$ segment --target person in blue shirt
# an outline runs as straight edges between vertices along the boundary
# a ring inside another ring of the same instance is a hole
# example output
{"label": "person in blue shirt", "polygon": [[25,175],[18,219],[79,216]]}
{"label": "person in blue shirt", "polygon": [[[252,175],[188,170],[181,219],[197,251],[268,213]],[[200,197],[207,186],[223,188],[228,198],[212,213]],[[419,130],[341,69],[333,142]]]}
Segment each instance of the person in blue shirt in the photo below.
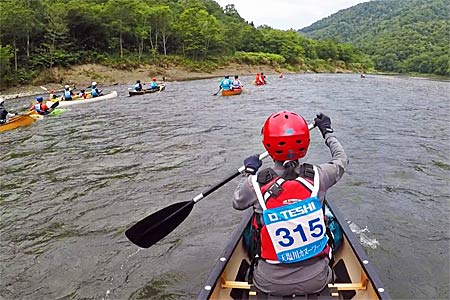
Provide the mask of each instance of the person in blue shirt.
{"label": "person in blue shirt", "polygon": [[74,96],[74,94],[72,90],[71,91],[69,85],[65,85],[63,93],[62,100],[64,100],[68,101],[72,100],[72,96]]}
{"label": "person in blue shirt", "polygon": [[220,89],[227,91],[227,90],[231,90],[232,85],[232,81],[230,80],[229,75],[226,75],[222,80],[219,86]]}
{"label": "person in blue shirt", "polygon": [[101,95],[101,91],[99,90],[98,89],[97,84],[96,82],[92,82],[91,87],[91,96],[93,97],[97,97]]}
{"label": "person in blue shirt", "polygon": [[150,84],[150,89],[152,90],[156,90],[160,88],[158,83],[156,77],[154,77],[153,76],[152,81]]}

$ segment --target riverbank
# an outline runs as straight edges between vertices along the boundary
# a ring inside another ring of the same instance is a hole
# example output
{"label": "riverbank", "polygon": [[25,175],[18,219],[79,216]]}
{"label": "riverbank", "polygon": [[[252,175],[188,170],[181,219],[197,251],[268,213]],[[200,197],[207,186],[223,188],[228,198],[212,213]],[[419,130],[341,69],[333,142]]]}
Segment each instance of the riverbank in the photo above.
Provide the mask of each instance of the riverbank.
{"label": "riverbank", "polygon": [[235,75],[244,76],[254,75],[261,72],[267,75],[277,75],[281,72],[284,74],[295,73],[286,69],[278,68],[274,68],[266,65],[260,66],[233,64],[219,68],[211,72],[202,72],[190,71],[180,67],[175,67],[163,68],[150,65],[142,66],[133,70],[121,70],[101,65],[93,64],[75,66],[69,69],[56,69],[54,78],[57,78],[57,82],[43,84],[27,85],[9,88],[1,92],[0,94],[5,100],[35,95],[45,92],[41,86],[49,90],[61,90],[65,84],[79,88],[90,86],[92,81],[96,81],[100,87],[127,84],[132,84],[139,80],[146,83],[151,81],[151,78],[155,77],[160,81],[164,80],[169,82],[222,77],[227,74],[231,76]]}

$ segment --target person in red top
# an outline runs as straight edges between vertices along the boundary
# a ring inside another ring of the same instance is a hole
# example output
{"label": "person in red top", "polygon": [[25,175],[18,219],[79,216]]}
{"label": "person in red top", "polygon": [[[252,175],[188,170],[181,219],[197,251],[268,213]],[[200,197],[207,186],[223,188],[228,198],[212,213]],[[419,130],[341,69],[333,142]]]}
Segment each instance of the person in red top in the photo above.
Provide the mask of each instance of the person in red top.
{"label": "person in red top", "polygon": [[264,84],[266,84],[266,81],[264,73],[261,73],[260,76],[260,81]]}
{"label": "person in red top", "polygon": [[261,77],[259,73],[257,73],[255,79],[255,84],[258,85],[263,85],[264,83],[261,79]]}
{"label": "person in red top", "polygon": [[38,96],[36,99],[37,103],[30,108],[31,112],[33,110],[37,112],[37,113],[41,115],[45,115],[49,113],[49,107],[43,102],[43,98],[42,96]]}
{"label": "person in red top", "polygon": [[[318,127],[331,154],[331,159],[327,162],[315,165],[298,161],[305,157],[310,143],[309,127],[303,117],[291,111],[282,111],[269,115],[262,128],[263,144],[274,163],[273,167],[257,171],[263,165],[257,154],[244,159],[245,173],[235,190],[233,198],[233,209],[244,210],[250,207],[254,210],[252,236],[257,239],[253,246],[259,251],[255,257],[253,280],[257,293],[257,299],[270,299],[258,295],[279,296],[305,295],[317,293],[323,290],[332,279],[332,271],[329,265],[330,261],[325,220],[322,206],[328,189],[341,179],[348,165],[348,159],[331,126],[331,119],[323,114],[318,114],[313,123]],[[291,208],[299,213],[293,215],[284,213]],[[310,224],[306,230],[303,224]]]}

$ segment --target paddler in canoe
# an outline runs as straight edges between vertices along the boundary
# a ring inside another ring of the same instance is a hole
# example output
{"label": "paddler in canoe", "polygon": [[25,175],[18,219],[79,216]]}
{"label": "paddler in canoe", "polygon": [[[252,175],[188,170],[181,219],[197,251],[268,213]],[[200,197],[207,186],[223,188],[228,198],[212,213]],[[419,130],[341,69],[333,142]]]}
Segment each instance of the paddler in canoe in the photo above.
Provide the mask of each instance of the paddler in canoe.
{"label": "paddler in canoe", "polygon": [[156,77],[153,77],[151,82],[150,83],[150,92],[163,91],[166,85],[158,83]]}
{"label": "paddler in canoe", "polygon": [[66,84],[64,87],[63,96],[62,94],[61,100],[65,101],[69,101],[73,100],[74,95],[75,96],[74,92],[70,89],[70,86]]}
{"label": "paddler in canoe", "polygon": [[221,90],[226,91],[228,91],[232,89],[232,82],[229,77],[229,75],[225,75],[223,79],[221,81],[219,85],[219,90],[214,94],[212,95],[217,95]]}
{"label": "paddler in canoe", "polygon": [[313,123],[319,128],[332,156],[329,162],[317,165],[298,162],[306,155],[310,140],[308,125],[302,116],[290,111],[281,111],[268,116],[262,129],[262,143],[275,163],[273,167],[258,171],[262,164],[258,156],[251,156],[244,160],[246,175],[238,185],[234,193],[233,204],[234,209],[243,210],[252,207],[254,212],[252,225],[249,229],[250,236],[247,241],[252,259],[249,280],[253,282],[256,289],[256,299],[268,299],[273,296],[285,296],[292,297],[319,293],[334,279],[330,265],[333,258],[333,239],[328,228],[323,208],[326,191],[342,178],[348,164],[348,160],[343,148],[334,134],[329,116],[318,114]]}
{"label": "paddler in canoe", "polygon": [[257,73],[255,77],[254,83],[259,86],[260,85],[264,85],[266,84],[265,77],[263,74],[264,73]]}
{"label": "paddler in canoe", "polygon": [[10,118],[16,115],[16,113],[14,113],[8,112],[4,106],[4,100],[1,96],[0,99],[0,125],[4,124],[7,122],[8,118]]}
{"label": "paddler in canoe", "polygon": [[235,74],[234,79],[232,83],[232,90],[238,90],[243,88],[243,86],[240,80],[239,79],[238,75],[236,75]]}
{"label": "paddler in canoe", "polygon": [[91,87],[91,97],[97,97],[102,95],[101,89],[100,91],[97,86],[97,82],[93,81],[95,82],[92,82]]}
{"label": "paddler in canoe", "polygon": [[37,103],[32,105],[30,109],[30,111],[34,111],[39,114],[42,115],[46,115],[50,113],[51,112],[50,108],[42,101],[44,100],[42,96],[38,96],[37,95],[36,100]]}
{"label": "paddler in canoe", "polygon": [[135,91],[142,91],[143,89],[143,87],[140,80],[137,80],[133,87]]}

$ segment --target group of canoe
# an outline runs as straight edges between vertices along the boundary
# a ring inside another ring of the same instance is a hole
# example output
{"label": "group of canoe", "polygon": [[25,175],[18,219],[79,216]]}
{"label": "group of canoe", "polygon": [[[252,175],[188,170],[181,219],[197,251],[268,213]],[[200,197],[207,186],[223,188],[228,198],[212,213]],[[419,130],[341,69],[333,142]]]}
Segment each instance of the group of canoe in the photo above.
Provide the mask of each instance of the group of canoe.
{"label": "group of canoe", "polygon": [[66,107],[69,107],[75,105],[91,103],[115,98],[118,94],[117,91],[113,91],[107,94],[94,97],[93,98],[90,94],[86,95],[86,98],[75,95],[70,101],[62,100],[58,97],[49,97],[47,101],[45,101],[46,106],[49,107],[48,112],[44,115],[40,114],[34,110],[31,110],[22,114],[9,118],[5,124],[0,125],[0,132],[8,131],[17,128],[29,125],[38,120],[43,119],[45,115],[54,115],[58,115],[64,112]]}

